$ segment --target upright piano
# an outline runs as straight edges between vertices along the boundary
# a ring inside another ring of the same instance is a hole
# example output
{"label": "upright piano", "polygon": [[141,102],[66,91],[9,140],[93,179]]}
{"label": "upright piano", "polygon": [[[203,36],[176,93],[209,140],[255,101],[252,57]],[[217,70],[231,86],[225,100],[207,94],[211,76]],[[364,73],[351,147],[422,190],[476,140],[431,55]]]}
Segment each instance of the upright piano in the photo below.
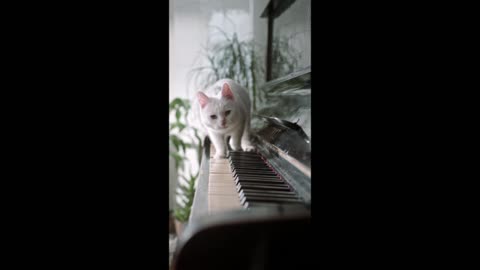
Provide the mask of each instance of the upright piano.
{"label": "upright piano", "polygon": [[177,270],[190,269],[276,269],[280,266],[290,265],[296,268],[311,261],[308,249],[315,243],[310,243],[311,229],[310,225],[311,183],[310,72],[309,68],[285,77],[270,81],[262,87],[268,99],[254,114],[252,120],[252,139],[257,149],[253,152],[229,151],[226,159],[216,160],[211,158],[215,150],[206,137],[199,179],[189,222],[180,238],[172,267]]}
{"label": "upright piano", "polygon": [[303,59],[295,59],[294,69],[286,68],[276,57],[275,38],[286,34],[281,25],[289,22],[288,28],[299,29],[290,25],[302,18],[301,24],[310,25],[310,1],[280,1],[270,0],[261,15],[267,19],[269,27],[266,70],[266,82],[257,91],[259,95],[251,120],[252,133],[251,138],[256,148],[255,152],[228,151],[228,158],[219,160],[212,159],[215,150],[207,137],[204,142],[204,149],[196,191],[189,221],[179,239],[171,268],[178,270],[207,269],[211,270],[222,269],[228,270],[281,269],[292,267],[291,269],[310,269],[309,265],[313,259],[311,253],[316,245],[312,243],[311,212],[311,74],[310,64],[309,29],[303,29],[303,38],[296,35],[296,40],[309,45],[302,51]]}

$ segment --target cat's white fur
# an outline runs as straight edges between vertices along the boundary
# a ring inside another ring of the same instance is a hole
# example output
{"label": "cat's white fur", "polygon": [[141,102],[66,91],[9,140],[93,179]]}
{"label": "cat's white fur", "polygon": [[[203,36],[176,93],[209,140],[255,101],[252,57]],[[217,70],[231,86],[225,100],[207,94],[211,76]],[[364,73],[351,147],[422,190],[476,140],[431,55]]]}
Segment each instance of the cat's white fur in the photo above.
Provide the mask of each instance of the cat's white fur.
{"label": "cat's white fur", "polygon": [[225,158],[227,149],[226,144],[227,137],[230,136],[230,145],[233,150],[239,150],[250,151],[254,149],[249,137],[250,129],[250,112],[251,102],[247,90],[236,82],[230,79],[223,79],[218,81],[210,87],[204,91],[197,91],[196,98],[197,106],[195,106],[201,122],[215,148],[215,152],[214,159],[218,159]]}

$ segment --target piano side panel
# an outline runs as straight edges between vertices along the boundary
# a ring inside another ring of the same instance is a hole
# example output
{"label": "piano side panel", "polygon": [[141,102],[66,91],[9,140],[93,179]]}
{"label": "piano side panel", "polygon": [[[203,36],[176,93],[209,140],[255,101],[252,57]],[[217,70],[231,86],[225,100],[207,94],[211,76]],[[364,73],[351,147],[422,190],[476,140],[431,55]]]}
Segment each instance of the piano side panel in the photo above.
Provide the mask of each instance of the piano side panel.
{"label": "piano side panel", "polygon": [[200,168],[200,172],[197,184],[191,211],[190,216],[190,222],[197,220],[198,218],[208,214],[208,198],[207,200],[208,192],[209,169],[210,151],[210,142],[207,136],[204,141],[204,149],[202,158],[202,162]]}

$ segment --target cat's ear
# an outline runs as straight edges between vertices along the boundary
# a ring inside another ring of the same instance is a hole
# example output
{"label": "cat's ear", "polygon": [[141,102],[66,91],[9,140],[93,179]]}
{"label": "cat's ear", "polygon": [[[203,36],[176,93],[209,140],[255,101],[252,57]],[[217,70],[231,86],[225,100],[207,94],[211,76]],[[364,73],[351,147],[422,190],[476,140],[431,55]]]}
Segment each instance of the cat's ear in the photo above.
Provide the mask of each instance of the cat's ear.
{"label": "cat's ear", "polygon": [[222,98],[233,100],[234,100],[234,96],[232,91],[231,90],[230,86],[226,83],[225,82],[222,88]]}
{"label": "cat's ear", "polygon": [[202,109],[206,106],[209,101],[208,95],[207,97],[203,92],[199,91],[197,94],[197,97]]}

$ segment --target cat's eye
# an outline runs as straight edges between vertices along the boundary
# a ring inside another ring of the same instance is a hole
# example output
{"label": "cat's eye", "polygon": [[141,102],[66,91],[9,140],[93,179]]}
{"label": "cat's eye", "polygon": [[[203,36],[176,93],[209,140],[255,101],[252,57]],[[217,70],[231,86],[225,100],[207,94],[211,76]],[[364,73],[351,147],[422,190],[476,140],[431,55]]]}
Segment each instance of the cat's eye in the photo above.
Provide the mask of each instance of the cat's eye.
{"label": "cat's eye", "polygon": [[231,112],[231,110],[227,110],[225,113],[226,116],[230,114]]}
{"label": "cat's eye", "polygon": [[210,115],[211,120],[212,119],[216,119],[218,117],[215,115]]}

